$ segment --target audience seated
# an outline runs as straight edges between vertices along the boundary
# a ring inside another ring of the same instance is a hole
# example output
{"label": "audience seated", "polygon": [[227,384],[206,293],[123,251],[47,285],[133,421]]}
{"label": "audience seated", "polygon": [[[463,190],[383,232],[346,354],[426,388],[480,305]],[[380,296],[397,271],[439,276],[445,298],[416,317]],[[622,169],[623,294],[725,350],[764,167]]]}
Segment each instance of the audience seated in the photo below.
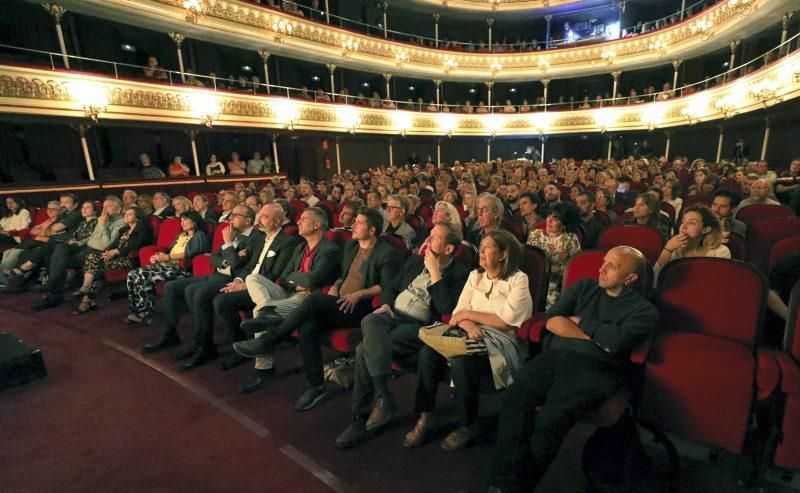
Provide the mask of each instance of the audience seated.
{"label": "audience seated", "polygon": [[467,241],[475,246],[479,246],[484,236],[489,233],[499,229],[503,214],[505,209],[501,200],[496,195],[486,192],[478,196],[477,205],[477,212],[476,227],[467,239]]}
{"label": "audience seated", "polygon": [[333,328],[356,325],[370,311],[372,298],[383,294],[397,274],[400,266],[400,258],[393,246],[378,237],[383,226],[382,216],[372,208],[361,208],[353,225],[353,240],[345,248],[340,276],[326,294],[313,292],[283,322],[265,329],[259,337],[253,340],[234,344],[234,349],[243,356],[252,358],[267,353],[297,329],[299,333],[299,343],[305,375],[309,385],[296,402],[294,407],[298,411],[307,411],[319,405],[329,394],[323,378],[320,338]]}
{"label": "audience seated", "polygon": [[723,232],[732,232],[744,237],[746,234],[746,225],[742,222],[733,217],[733,213],[736,209],[739,203],[739,196],[735,192],[722,188],[715,191],[713,195],[713,200],[711,208],[720,221]]}
{"label": "audience seated", "polygon": [[152,215],[158,217],[163,220],[169,217],[175,217],[176,210],[172,204],[172,200],[169,195],[163,192],[155,192],[152,198],[152,202],[154,210]]}
{"label": "audience seated", "polygon": [[486,232],[480,243],[480,267],[471,272],[448,323],[452,328],[448,333],[467,339],[469,354],[448,359],[427,345],[420,350],[415,410],[420,416],[414,428],[405,437],[403,445],[408,448],[420,446],[434,427],[434,412],[439,384],[444,378],[449,367],[459,409],[458,427],[443,440],[442,447],[447,450],[461,449],[477,436],[478,407],[481,381],[484,377],[491,377],[495,388],[500,389],[510,385],[524,358],[515,331],[533,314],[527,275],[519,269],[522,257],[522,246],[511,233],[501,230]]}
{"label": "audience seated", "polygon": [[736,210],[736,212],[747,206],[757,204],[763,204],[780,205],[780,202],[770,197],[772,194],[772,187],[768,180],[762,179],[758,179],[751,183],[749,188],[750,196],[740,202]]}
{"label": "audience seated", "polygon": [[153,311],[155,284],[160,281],[167,281],[186,277],[191,274],[189,268],[181,266],[181,261],[188,261],[197,255],[208,252],[210,245],[210,241],[206,233],[206,224],[196,211],[191,210],[183,213],[180,218],[182,230],[175,239],[167,252],[157,252],[149,260],[150,264],[129,271],[127,281],[129,308],[129,314],[124,321],[129,324],[151,323]]}
{"label": "audience seated", "polygon": [[532,229],[528,237],[527,244],[538,247],[548,254],[550,261],[550,271],[546,307],[548,308],[554,304],[560,296],[563,268],[571,257],[581,250],[580,242],[576,233],[580,222],[580,211],[573,203],[557,203],[551,208],[547,217],[544,229]]}
{"label": "audience seated", "polygon": [[2,262],[0,262],[0,282],[7,285],[12,269],[18,265],[19,258],[23,251],[40,246],[48,241],[50,233],[50,226],[54,224],[58,219],[60,214],[63,209],[60,201],[51,201],[47,203],[46,212],[47,216],[45,220],[33,226],[30,230],[28,238],[20,242],[16,247],[3,252]]}
{"label": "audience seated", "polygon": [[658,232],[665,243],[671,236],[671,226],[668,219],[661,215],[660,202],[658,196],[652,192],[645,192],[637,196],[634,202],[633,211],[633,217],[625,223],[627,224],[635,224],[648,227]]}
{"label": "audience seated", "polygon": [[500,415],[497,445],[489,476],[490,489],[495,488],[500,491],[533,491],[555,457],[567,433],[582,415],[596,408],[615,393],[631,377],[626,374],[626,364],[633,349],[652,335],[658,320],[658,310],[630,285],[635,282],[646,261],[641,253],[631,247],[616,247],[607,253],[600,271],[599,280],[587,279],[576,282],[548,311],[543,351],[523,366],[510,389]]}
{"label": "audience seated", "polygon": [[414,242],[416,238],[416,231],[410,226],[405,221],[406,214],[408,209],[408,202],[406,198],[398,194],[394,194],[387,197],[386,216],[382,233],[396,234],[402,236],[410,247]]}
{"label": "audience seated", "polygon": [[719,219],[705,204],[696,204],[685,210],[678,233],[667,241],[654,267],[656,276],[667,263],[680,258],[693,257],[704,257],[731,258],[731,252],[723,243],[725,236]]}
{"label": "audience seated", "polygon": [[30,213],[25,206],[25,202],[20,197],[9,197],[5,199],[5,210],[0,221],[0,244],[11,245],[15,245],[21,241],[19,236],[15,234],[21,230],[28,229],[32,221]]}

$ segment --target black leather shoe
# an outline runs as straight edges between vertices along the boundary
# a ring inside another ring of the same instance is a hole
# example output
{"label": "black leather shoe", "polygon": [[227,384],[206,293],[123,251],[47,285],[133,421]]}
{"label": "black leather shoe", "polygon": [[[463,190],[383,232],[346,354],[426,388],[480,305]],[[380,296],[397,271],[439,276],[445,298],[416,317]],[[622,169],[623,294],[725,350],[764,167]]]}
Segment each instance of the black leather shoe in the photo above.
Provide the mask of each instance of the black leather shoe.
{"label": "black leather shoe", "polygon": [[261,357],[267,355],[280,342],[281,338],[274,332],[266,329],[262,335],[255,339],[233,343],[233,349],[241,355],[250,358]]}
{"label": "black leather shoe", "polygon": [[203,346],[198,349],[183,365],[184,370],[190,370],[218,357],[218,354],[216,348],[212,346],[211,347]]}
{"label": "black leather shoe", "polygon": [[226,371],[234,368],[246,362],[247,358],[244,357],[235,352],[232,352],[224,358],[220,362],[218,366],[222,370]]}
{"label": "black leather shoe", "polygon": [[338,448],[342,449],[346,449],[354,447],[360,444],[369,438],[371,434],[367,429],[363,420],[355,420],[336,438],[335,443]]}
{"label": "black leather shoe", "polygon": [[31,292],[45,293],[49,291],[49,289],[46,284],[34,284],[30,289]]}
{"label": "black leather shoe", "polygon": [[177,333],[173,332],[167,332],[160,337],[159,340],[154,343],[143,346],[141,352],[144,354],[150,354],[155,353],[167,348],[179,345],[181,341]]}
{"label": "black leather shoe", "polygon": [[40,311],[59,306],[63,302],[63,298],[56,297],[48,295],[32,306],[33,311]]}
{"label": "black leather shoe", "polygon": [[175,350],[172,354],[172,358],[177,361],[181,361],[192,357],[200,349],[194,342],[186,347],[179,349]]}
{"label": "black leather shoe", "polygon": [[238,389],[239,393],[246,394],[252,393],[264,387],[276,377],[276,371],[274,367],[267,370],[257,370],[256,374],[254,378],[243,383]]}
{"label": "black leather shoe", "polygon": [[250,334],[261,332],[278,325],[283,321],[283,318],[276,313],[270,312],[260,311],[255,318],[243,321],[240,326],[243,331]]}

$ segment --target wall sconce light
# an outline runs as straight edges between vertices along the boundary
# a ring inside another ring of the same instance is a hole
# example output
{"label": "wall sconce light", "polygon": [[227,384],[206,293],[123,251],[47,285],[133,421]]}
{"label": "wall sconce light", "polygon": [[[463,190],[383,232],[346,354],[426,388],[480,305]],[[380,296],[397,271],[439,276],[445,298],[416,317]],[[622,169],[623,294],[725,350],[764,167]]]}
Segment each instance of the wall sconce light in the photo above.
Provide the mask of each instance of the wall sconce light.
{"label": "wall sconce light", "polygon": [[183,0],[183,6],[186,11],[186,21],[193,24],[197,24],[200,17],[204,15],[202,6],[199,0]]}
{"label": "wall sconce light", "polygon": [[616,115],[609,109],[597,111],[595,115],[595,122],[599,129],[601,134],[606,132],[616,120]]}
{"label": "wall sconce light", "polygon": [[296,102],[288,99],[283,100],[278,100],[272,104],[272,109],[278,122],[283,125],[286,130],[293,131],[300,118],[300,108]]}
{"label": "wall sconce light", "polygon": [[337,114],[337,118],[341,126],[350,133],[354,135],[361,123],[362,116],[356,109],[351,106],[343,106],[338,109]]}
{"label": "wall sconce light", "polygon": [[450,73],[458,67],[458,64],[456,60],[452,58],[450,58],[444,61],[444,72],[448,74]]}
{"label": "wall sconce light", "polygon": [[454,131],[457,127],[457,123],[456,116],[448,113],[441,113],[439,116],[439,127],[448,137],[452,137]]}
{"label": "wall sconce light", "polygon": [[728,0],[726,7],[732,11],[737,14],[741,14],[742,16],[746,16],[752,13],[753,7],[753,0]]}
{"label": "wall sconce light", "polygon": [[105,111],[109,103],[108,97],[106,91],[100,85],[84,82],[76,82],[69,85],[69,92],[79,103],[83,109],[85,117],[92,119],[95,122],[97,122],[101,113]]}
{"label": "wall sconce light", "polygon": [[205,94],[196,94],[191,96],[190,102],[193,112],[197,114],[201,123],[207,127],[212,127],[213,121],[219,117],[220,111],[220,102],[217,97]]}
{"label": "wall sconce light", "polygon": [[732,96],[724,96],[719,99],[715,102],[714,106],[716,110],[722,113],[724,118],[727,119],[735,115],[737,106],[735,101]]}
{"label": "wall sconce light", "polygon": [[497,75],[499,71],[501,71],[503,67],[501,63],[498,63],[500,62],[496,60],[491,63],[489,67],[493,77]]}
{"label": "wall sconce light", "polygon": [[550,65],[548,61],[544,58],[539,58],[537,62],[537,66],[543,74],[547,74]]}
{"label": "wall sconce light", "polygon": [[349,58],[353,52],[358,51],[360,43],[360,41],[349,37],[346,41],[342,41],[341,45],[343,50],[341,55],[346,58]]}
{"label": "wall sconce light", "polygon": [[396,65],[398,68],[402,68],[404,65],[408,57],[408,53],[405,51],[400,51],[395,53],[395,57]]}
{"label": "wall sconce light", "polygon": [[295,27],[293,23],[282,20],[273,22],[271,28],[274,34],[274,40],[277,42],[283,42],[284,35],[291,35],[293,32]]}
{"label": "wall sconce light", "polygon": [[658,58],[663,58],[667,53],[667,42],[663,39],[656,39],[649,44],[649,50],[654,52],[655,56]]}
{"label": "wall sconce light", "polygon": [[606,48],[601,51],[601,59],[609,66],[613,64],[613,59],[617,56],[617,52],[610,48]]}
{"label": "wall sconce light", "polygon": [[748,92],[749,92],[750,97],[761,102],[766,108],[775,104],[781,100],[781,98],[776,96],[780,84],[775,80],[770,78],[766,78],[751,85]]}
{"label": "wall sconce light", "polygon": [[705,18],[706,19],[701,19],[691,24],[690,29],[693,34],[699,34],[702,40],[706,40],[715,34],[710,30],[713,26],[713,22],[709,19]]}

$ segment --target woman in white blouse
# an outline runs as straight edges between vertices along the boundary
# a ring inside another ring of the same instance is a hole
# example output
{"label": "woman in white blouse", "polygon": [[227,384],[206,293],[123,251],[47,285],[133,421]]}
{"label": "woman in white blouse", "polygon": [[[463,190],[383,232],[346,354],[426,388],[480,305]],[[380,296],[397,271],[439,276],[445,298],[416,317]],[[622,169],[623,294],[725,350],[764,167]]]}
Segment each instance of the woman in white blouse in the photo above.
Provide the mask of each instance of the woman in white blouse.
{"label": "woman in white blouse", "polygon": [[6,207],[5,213],[0,220],[0,244],[15,244],[20,241],[18,236],[11,236],[8,232],[15,232],[29,227],[31,223],[31,217],[29,212],[26,208],[23,199],[9,197],[5,199]]}
{"label": "woman in white blouse", "polygon": [[729,248],[723,244],[725,237],[721,224],[717,216],[705,204],[695,204],[687,209],[684,214],[679,229],[679,233],[672,237],[665,245],[654,267],[656,278],[666,264],[677,259],[689,257],[701,257],[732,258]]}
{"label": "woman in white blouse", "polygon": [[[522,246],[510,232],[499,230],[487,234],[480,244],[480,267],[471,273],[462,291],[450,322],[457,336],[467,338],[470,354],[449,360],[450,373],[459,403],[459,427],[445,438],[441,445],[446,451],[464,448],[477,434],[478,407],[481,379],[486,376],[493,376],[495,388],[502,388],[511,384],[523,358],[515,330],[533,314],[527,274],[519,270],[522,256]],[[417,388],[415,410],[421,414],[415,428],[405,436],[404,446],[408,448],[420,446],[434,426],[433,414],[439,382],[447,375],[448,360],[427,345],[421,350],[419,358],[419,379]]]}

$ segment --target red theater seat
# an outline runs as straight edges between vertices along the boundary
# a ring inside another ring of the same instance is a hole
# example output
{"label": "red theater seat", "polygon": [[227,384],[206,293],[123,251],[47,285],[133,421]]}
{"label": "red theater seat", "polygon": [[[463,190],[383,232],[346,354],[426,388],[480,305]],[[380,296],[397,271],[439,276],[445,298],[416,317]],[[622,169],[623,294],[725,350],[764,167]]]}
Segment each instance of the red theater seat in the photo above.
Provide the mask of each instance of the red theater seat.
{"label": "red theater seat", "polygon": [[537,247],[529,245],[523,245],[523,256],[520,268],[528,277],[530,294],[532,299],[533,314],[532,318],[523,323],[516,332],[521,341],[530,340],[531,332],[536,325],[537,321],[543,318],[543,313],[545,308],[549,281],[550,264],[550,260],[547,254],[541,249]]}
{"label": "red theater seat", "polygon": [[339,229],[331,229],[326,232],[326,237],[330,240],[337,244],[338,247],[343,250],[346,243],[352,239],[352,231],[343,230]]}
{"label": "red theater seat", "polygon": [[[765,277],[754,266],[733,260],[710,258],[687,258],[668,263],[660,273],[658,284],[661,334],[655,338],[645,371],[641,415],[645,420],[690,439],[738,453],[742,452],[755,390],[757,361],[755,348],[763,322],[767,288]],[[736,289],[720,289],[721,286],[730,286]]]}
{"label": "red theater seat", "polygon": [[731,254],[731,259],[743,261],[746,259],[746,245],[745,240],[743,236],[737,233],[732,232],[728,232],[727,242],[726,245],[729,249]]}
{"label": "red theater seat", "polygon": [[741,208],[736,214],[736,218],[746,224],[748,228],[748,234],[751,224],[758,220],[782,217],[795,217],[790,208],[781,205],[769,204],[754,204]]}
{"label": "red theater seat", "polygon": [[181,224],[179,218],[171,217],[161,221],[157,236],[154,228],[154,234],[157,239],[156,244],[143,247],[140,251],[140,265],[145,266],[150,264],[150,259],[155,253],[162,252],[166,252],[177,236],[181,231]]}
{"label": "red theater seat", "polygon": [[798,236],[794,236],[777,241],[773,246],[770,253],[769,267],[770,269],[787,255],[791,253],[800,253],[800,231],[797,232]]}
{"label": "red theater seat", "polygon": [[800,236],[800,219],[793,217],[774,217],[776,218],[763,219],[754,221],[748,228],[747,235],[747,260],[760,268],[765,272],[768,270],[771,251],[774,245],[779,241],[783,239],[795,236]]}
{"label": "red theater seat", "polygon": [[663,247],[663,242],[659,233],[654,230],[644,226],[634,225],[615,225],[605,230],[601,235],[598,243],[599,248],[607,250],[617,246],[630,246],[638,249],[644,254],[647,260],[651,265],[655,264]]}
{"label": "red theater seat", "polygon": [[780,467],[796,469],[800,468],[800,281],[793,287],[789,302],[790,312],[786,327],[786,335],[783,347],[783,351],[776,354],[781,370],[781,390],[784,406],[780,437],[774,458],[775,465]]}
{"label": "red theater seat", "polygon": [[[194,277],[200,277],[208,275],[214,272],[214,268],[210,263],[210,254],[196,255],[192,260],[192,272]],[[211,250],[212,252],[216,252],[224,243],[223,232],[229,228],[230,224],[227,222],[223,222],[215,229],[212,241]]]}

